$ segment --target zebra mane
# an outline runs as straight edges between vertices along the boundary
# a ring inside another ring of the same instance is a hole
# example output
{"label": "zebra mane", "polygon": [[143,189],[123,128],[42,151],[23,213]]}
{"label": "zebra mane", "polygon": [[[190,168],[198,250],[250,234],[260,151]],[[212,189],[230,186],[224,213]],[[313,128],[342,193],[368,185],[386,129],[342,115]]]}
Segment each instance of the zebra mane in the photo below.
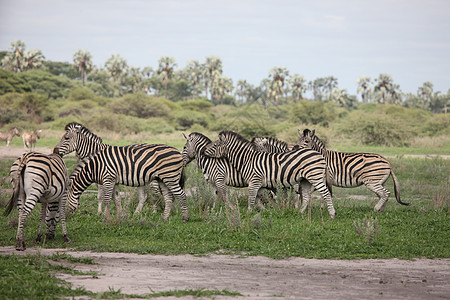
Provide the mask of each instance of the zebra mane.
{"label": "zebra mane", "polygon": [[68,131],[73,128],[75,127],[79,127],[82,134],[86,136],[91,137],[95,140],[100,143],[103,143],[102,138],[93,133],[87,128],[83,125],[79,123],[75,122],[70,122],[72,123],[68,123],[65,127],[65,130]]}
{"label": "zebra mane", "polygon": [[303,135],[305,136],[309,135],[311,137],[312,143],[316,144],[317,147],[321,149],[326,149],[324,142],[317,137],[318,136],[314,134],[316,133],[308,129],[306,129],[303,131]]}
{"label": "zebra mane", "polygon": [[[271,145],[281,149],[289,149],[289,145],[285,142],[278,139],[274,137],[265,137],[267,145]],[[253,141],[255,138],[251,141],[253,142]]]}
{"label": "zebra mane", "polygon": [[188,136],[194,135],[205,141],[207,141],[208,144],[212,142],[209,138],[201,133],[197,132],[193,132]]}
{"label": "zebra mane", "polygon": [[234,138],[241,143],[242,143],[249,146],[253,151],[258,151],[258,149],[257,145],[256,145],[243,137],[239,134],[233,131],[228,131],[224,130],[219,133],[219,137],[221,135],[230,136],[233,138]]}

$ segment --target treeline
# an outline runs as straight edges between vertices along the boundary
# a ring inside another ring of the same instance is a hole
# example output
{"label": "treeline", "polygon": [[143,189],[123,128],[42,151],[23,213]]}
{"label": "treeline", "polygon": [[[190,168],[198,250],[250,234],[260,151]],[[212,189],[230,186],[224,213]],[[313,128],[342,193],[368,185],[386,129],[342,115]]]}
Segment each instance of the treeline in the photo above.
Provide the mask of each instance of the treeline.
{"label": "treeline", "polygon": [[[46,128],[60,130],[69,122],[77,121],[96,131],[112,131],[125,135],[145,133],[152,134],[168,134],[177,131],[217,132],[224,129],[234,130],[247,137],[272,135],[294,143],[297,128],[316,127],[323,138],[341,137],[352,139],[359,143],[385,145],[407,145],[414,137],[450,135],[450,114],[445,113],[449,95],[433,91],[432,84],[426,83],[418,89],[417,95],[406,97],[397,91],[398,87],[390,81],[390,77],[385,74],[373,81],[368,77],[361,78],[361,93],[363,101],[357,101],[356,97],[336,88],[337,79],[330,77],[318,79],[308,84],[301,76],[291,75],[283,68],[275,68],[259,87],[238,85],[233,88],[231,81],[223,77],[220,58],[208,57],[204,63],[190,63],[184,69],[176,70],[176,63],[171,58],[161,58],[158,69],[147,68],[143,70],[127,66],[126,61],[116,56],[106,62],[104,68],[94,68],[88,51],[76,51],[73,63],[45,61],[38,50],[27,52],[22,46],[3,52],[0,57],[3,67],[0,71],[0,128],[5,129],[15,126],[28,129]],[[304,93],[310,85],[312,89],[313,98],[305,99]],[[222,84],[229,85],[223,89]]]}
{"label": "treeline", "polygon": [[206,57],[204,62],[189,61],[184,68],[179,68],[173,57],[161,57],[156,68],[150,66],[141,68],[128,65],[127,60],[119,55],[113,55],[104,63],[104,67],[94,67],[91,53],[86,50],[78,50],[73,55],[73,63],[45,61],[45,57],[39,49],[28,50],[22,41],[13,41],[9,49],[0,53],[1,68],[17,74],[30,70],[39,69],[45,70],[54,75],[62,76],[78,81],[99,96],[108,97],[116,97],[139,92],[169,99],[175,101],[198,99],[205,99],[214,104],[246,105],[259,104],[265,108],[282,104],[297,103],[305,99],[312,101],[332,102],[342,107],[353,108],[357,106],[359,97],[362,103],[394,104],[412,108],[419,108],[436,113],[444,112],[450,99],[450,88],[447,92],[435,91],[432,82],[425,82],[417,89],[417,93],[403,93],[390,74],[380,74],[377,79],[364,76],[357,79],[356,84],[357,95],[353,95],[344,89],[339,88],[338,79],[333,76],[322,77],[308,81],[300,74],[291,74],[286,67],[273,67],[259,85],[255,86],[242,79],[235,83],[223,73],[223,66],[220,58],[213,56]]}

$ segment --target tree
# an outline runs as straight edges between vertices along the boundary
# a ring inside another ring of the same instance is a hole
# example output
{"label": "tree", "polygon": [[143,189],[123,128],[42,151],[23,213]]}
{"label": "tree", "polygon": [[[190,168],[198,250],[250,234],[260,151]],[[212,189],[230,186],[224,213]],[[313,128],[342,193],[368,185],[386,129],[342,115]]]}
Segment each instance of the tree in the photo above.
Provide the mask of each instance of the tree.
{"label": "tree", "polygon": [[305,85],[306,81],[304,77],[300,75],[296,74],[295,74],[289,78],[288,82],[290,87],[290,91],[296,102],[298,102],[303,98],[303,94],[306,89]]}
{"label": "tree", "polygon": [[7,70],[11,71],[15,73],[22,72],[23,58],[23,54],[26,48],[25,43],[19,40],[13,40],[10,45],[9,49],[12,52],[8,52],[1,62],[2,67]]}
{"label": "tree", "polygon": [[105,67],[108,71],[113,80],[118,86],[118,90],[119,96],[122,96],[122,80],[127,68],[127,63],[125,59],[120,56],[121,55],[115,54],[117,55],[114,55],[105,62]]}
{"label": "tree", "polygon": [[[208,99],[208,91],[214,86],[215,78],[222,74],[223,70],[222,69],[222,62],[220,58],[213,56],[208,56],[210,57],[206,57],[206,60],[205,65],[203,69],[203,76],[205,88],[206,96]],[[213,97],[213,93],[211,91],[211,98]]]}
{"label": "tree", "polygon": [[198,96],[201,93],[202,87],[201,88],[203,78],[205,65],[200,64],[198,60],[193,60],[188,62],[185,68],[181,71],[183,75],[182,74],[183,79],[184,79],[189,82],[192,91],[194,95]]}
{"label": "tree", "polygon": [[372,91],[371,85],[372,83],[372,79],[368,76],[362,76],[357,79],[357,93],[360,94],[361,94],[361,98],[363,103],[368,103],[369,101],[370,95]]}
{"label": "tree", "polygon": [[422,100],[422,108],[424,109],[430,104],[433,94],[433,89],[434,87],[432,83],[428,81],[426,82],[424,82],[422,86],[418,88],[417,94]]}
{"label": "tree", "polygon": [[332,76],[329,76],[324,78],[324,90],[325,88],[327,95],[328,93],[328,98],[330,98],[331,92],[332,90],[337,88],[338,86],[338,80],[336,77]]}
{"label": "tree", "polygon": [[161,57],[158,62],[159,65],[157,73],[162,79],[164,86],[165,92],[164,97],[167,98],[167,84],[169,79],[173,77],[174,69],[177,65],[174,58],[172,57]]}
{"label": "tree", "polygon": [[246,80],[238,80],[237,84],[236,85],[236,90],[235,94],[237,97],[239,101],[243,103],[249,88],[249,85]]}
{"label": "tree", "polygon": [[309,82],[309,86],[313,93],[314,100],[317,101],[321,101],[323,100],[323,96],[326,84],[326,82],[325,78],[318,78],[313,81]]}
{"label": "tree", "polygon": [[273,67],[269,72],[269,79],[271,80],[270,89],[270,93],[274,98],[274,105],[277,106],[278,104],[280,95],[282,96],[284,93],[285,79],[286,81],[287,76],[289,76],[289,72],[287,68],[283,67]]}
{"label": "tree", "polygon": [[375,79],[376,84],[374,87],[375,98],[376,102],[383,104],[387,103],[387,100],[391,91],[393,83],[393,80],[391,75],[384,73],[383,74],[379,74],[379,78]]}
{"label": "tree", "polygon": [[335,103],[339,106],[347,108],[351,108],[356,100],[354,96],[353,97],[349,96],[346,90],[344,89],[334,88],[330,93],[329,99],[330,101]]}
{"label": "tree", "polygon": [[86,50],[79,50],[74,53],[73,57],[73,61],[80,74],[83,86],[85,84],[85,80],[87,75],[87,72],[91,70],[92,68],[92,56],[90,52]]}
{"label": "tree", "polygon": [[128,90],[132,91],[134,93],[142,89],[142,83],[144,79],[144,77],[143,73],[140,69],[139,67],[128,67],[128,71],[126,72],[127,76],[125,79]]}
{"label": "tree", "polygon": [[233,84],[231,79],[223,75],[218,75],[214,82],[214,85],[212,89],[212,95],[213,93],[215,99],[220,100],[220,104],[223,104],[223,99],[224,95],[232,91],[233,89]]}

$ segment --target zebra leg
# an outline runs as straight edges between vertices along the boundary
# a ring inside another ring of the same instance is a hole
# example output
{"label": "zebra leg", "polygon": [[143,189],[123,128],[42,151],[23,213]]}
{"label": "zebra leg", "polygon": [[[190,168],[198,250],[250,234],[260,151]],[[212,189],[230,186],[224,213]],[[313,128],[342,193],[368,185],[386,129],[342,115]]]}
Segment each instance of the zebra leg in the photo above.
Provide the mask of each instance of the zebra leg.
{"label": "zebra leg", "polygon": [[189,218],[187,206],[186,195],[184,191],[181,187],[177,181],[176,183],[167,181],[168,182],[163,182],[170,191],[172,195],[172,200],[174,196],[177,200],[178,200],[181,207],[182,213],[182,218],[183,222],[185,222],[189,221]]}
{"label": "zebra leg", "polygon": [[160,199],[159,195],[163,195],[162,194],[160,186],[160,182],[156,181],[158,180],[154,180],[150,182],[150,189],[154,200],[152,208],[152,213],[156,214],[158,210],[158,206],[160,205]]}
{"label": "zebra leg", "polygon": [[114,202],[116,206],[116,210],[119,215],[122,213],[121,197],[120,196],[119,189],[119,185],[117,184],[115,184],[114,189],[112,196],[112,199],[114,199]]}
{"label": "zebra leg", "polygon": [[259,180],[254,180],[254,181],[249,183],[248,191],[249,191],[248,210],[250,211],[252,210],[254,205],[255,205],[256,199],[256,198],[261,187],[261,181]]}
{"label": "zebra leg", "polygon": [[311,180],[310,183],[312,184],[313,188],[317,190],[325,201],[326,202],[329,214],[332,219],[334,218],[336,214],[332,201],[331,195],[327,187],[323,181]]}
{"label": "zebra leg", "polygon": [[134,214],[136,214],[140,213],[144,205],[146,200],[147,200],[147,186],[137,187],[139,201],[135,211]]}
{"label": "zebra leg", "polygon": [[111,199],[113,196],[115,185],[116,185],[114,181],[104,181],[102,191],[103,189],[103,198],[102,200],[105,206],[105,209],[103,215],[104,220],[106,221],[110,220],[111,215],[110,212],[110,205]]}
{"label": "zebra leg", "polygon": [[97,213],[99,216],[102,212],[102,206],[103,192],[103,188],[101,184],[97,184],[98,190],[98,209]]}
{"label": "zebra leg", "polygon": [[[37,201],[27,198],[25,202],[19,209],[18,231],[17,233],[16,240],[17,241],[16,246],[16,250],[20,251],[24,251],[26,248],[24,238],[24,230],[23,230],[26,219],[28,215],[32,210],[35,206]],[[41,195],[36,195],[38,199],[39,199]]]}
{"label": "zebra leg", "polygon": [[68,238],[68,234],[66,226],[66,206],[67,194],[67,190],[66,190],[61,197],[59,201],[59,207],[61,222],[62,232],[64,240],[67,243],[71,243],[71,241],[69,237]]}
{"label": "zebra leg", "polygon": [[169,219],[172,206],[174,198],[168,187],[162,182],[160,182],[159,185],[160,188],[165,201],[165,206],[162,218],[163,221],[167,221]]}
{"label": "zebra leg", "polygon": [[47,203],[42,203],[41,207],[40,218],[40,223],[37,236],[35,239],[36,244],[37,243],[41,242],[42,232],[42,230],[47,211]]}
{"label": "zebra leg", "polygon": [[380,184],[375,184],[367,183],[369,184],[364,184],[366,185],[368,189],[377,194],[379,198],[379,202],[375,205],[374,210],[376,212],[383,212],[387,203],[390,192],[386,189]]}
{"label": "zebra leg", "polygon": [[55,235],[55,232],[57,224],[59,220],[60,214],[60,209],[59,200],[58,202],[54,202],[48,203],[47,207],[46,220],[46,238],[49,239],[53,239]]}

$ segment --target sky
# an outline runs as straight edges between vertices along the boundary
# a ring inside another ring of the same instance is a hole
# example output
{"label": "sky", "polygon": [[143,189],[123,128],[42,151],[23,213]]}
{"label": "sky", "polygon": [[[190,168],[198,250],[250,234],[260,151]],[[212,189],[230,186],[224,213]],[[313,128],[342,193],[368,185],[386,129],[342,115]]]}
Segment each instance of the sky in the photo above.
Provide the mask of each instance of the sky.
{"label": "sky", "polygon": [[0,51],[8,50],[12,40],[22,40],[28,49],[40,49],[47,60],[72,62],[74,53],[81,48],[92,53],[94,66],[103,66],[106,60],[116,53],[122,56],[130,66],[157,68],[159,59],[165,55],[175,58],[177,69],[184,68],[189,61],[196,60],[202,63],[209,56],[216,56],[222,59],[224,75],[231,78],[234,84],[241,79],[258,86],[264,78],[268,78],[270,69],[277,66],[288,68],[290,75],[300,74],[308,81],[321,77],[332,76],[338,78],[338,88],[346,89],[349,94],[356,94],[356,80],[363,75],[375,79],[382,73],[389,74],[404,93],[416,93],[419,86],[428,80],[434,84],[434,91],[447,92],[450,88],[450,0],[228,0],[224,1],[206,0],[43,0],[0,0]]}

